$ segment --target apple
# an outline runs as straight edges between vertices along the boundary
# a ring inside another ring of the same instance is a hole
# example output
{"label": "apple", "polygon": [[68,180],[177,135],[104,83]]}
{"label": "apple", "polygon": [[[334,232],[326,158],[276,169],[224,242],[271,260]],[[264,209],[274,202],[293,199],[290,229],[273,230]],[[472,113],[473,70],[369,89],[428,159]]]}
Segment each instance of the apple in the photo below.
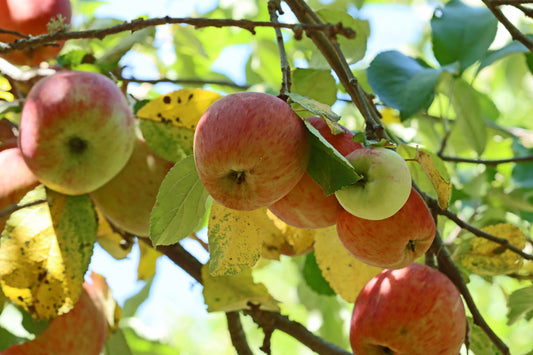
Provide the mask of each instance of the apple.
{"label": "apple", "polygon": [[214,199],[229,208],[237,210],[252,210],[269,206],[284,196],[295,186],[305,173],[309,159],[310,147],[307,129],[303,122],[286,102],[269,94],[253,92],[240,92],[225,96],[212,104],[202,116],[195,131],[193,150],[197,171],[201,182]]}
{"label": "apple", "polygon": [[[324,228],[335,224],[340,213],[344,210],[334,195],[326,196],[320,185],[313,180],[306,171],[302,178],[298,183],[289,193],[269,207],[270,211],[287,224],[299,228],[307,229]],[[345,132],[337,135],[333,135],[330,129],[322,118],[314,116],[306,118],[333,147],[338,150],[340,154],[346,155],[357,149],[362,148],[361,144],[353,141],[353,133],[343,126]]]}
{"label": "apple", "polygon": [[343,245],[357,259],[370,265],[384,268],[395,269],[403,268],[424,254],[432,244],[436,231],[435,223],[431,213],[424,201],[418,192],[413,187],[407,201],[401,209],[391,217],[381,220],[369,220],[357,217],[346,211],[342,211],[337,221],[337,233]]}
{"label": "apple", "polygon": [[113,179],[97,190],[93,191],[90,195],[94,203],[103,215],[115,226],[127,232],[137,236],[148,237],[150,229],[150,215],[156,199],[161,183],[173,164],[163,159],[152,152],[144,140],[138,138],[131,157],[125,167]]}
{"label": "apple", "polygon": [[[39,184],[37,179],[27,166],[17,145],[1,150],[0,153],[0,165],[1,169],[0,178],[0,211],[3,211],[11,205],[19,202],[25,194],[31,190]],[[0,233],[1,233],[9,216],[0,217]]]}
{"label": "apple", "polygon": [[466,331],[466,319],[464,306],[459,292],[453,283],[442,272],[425,265],[414,263],[404,268],[396,270],[384,270],[368,282],[356,299],[353,310],[350,328],[350,343],[355,355],[377,355],[381,354],[416,355],[438,354],[443,355],[458,355],[465,339]]}
{"label": "apple", "polygon": [[0,354],[5,355],[70,355],[74,354],[93,355],[99,355],[103,348],[107,336],[108,326],[107,319],[103,309],[102,301],[94,284],[85,281],[80,297],[74,306],[69,312],[53,318],[46,329],[34,339],[23,344],[11,346]]}
{"label": "apple", "polygon": [[91,192],[101,187],[119,173],[130,157],[134,146],[135,130],[133,115],[123,94],[113,81],[102,74],[78,71],[62,71],[40,80],[33,86],[28,95],[21,114],[19,144],[23,156],[29,168],[44,185],[58,192],[70,195],[79,195]]}
{"label": "apple", "polygon": [[[70,0],[0,0],[0,28],[21,33],[21,34],[34,36],[49,33],[47,26],[51,19],[61,15],[64,19],[64,24],[70,24],[72,12]],[[1,56],[13,64],[35,66],[44,61],[55,58],[58,54],[65,43],[61,42],[56,45],[48,45],[21,51],[14,51]],[[0,42],[11,42],[22,38],[13,34],[5,33],[0,33]]]}
{"label": "apple", "polygon": [[343,208],[355,216],[371,220],[379,220],[387,218],[396,213],[405,203],[409,197],[412,185],[410,171],[404,159],[394,151],[386,148],[360,148],[347,155],[346,158],[354,168],[355,172],[364,177],[354,184],[342,188],[336,191],[335,195]]}

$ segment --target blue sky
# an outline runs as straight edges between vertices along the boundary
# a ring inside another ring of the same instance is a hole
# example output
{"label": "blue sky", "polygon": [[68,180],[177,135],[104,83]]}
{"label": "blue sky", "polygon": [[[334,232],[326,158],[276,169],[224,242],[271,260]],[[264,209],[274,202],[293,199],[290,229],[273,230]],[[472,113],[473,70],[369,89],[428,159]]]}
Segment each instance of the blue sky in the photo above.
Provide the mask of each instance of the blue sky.
{"label": "blue sky", "polygon": [[[152,328],[165,327],[165,321],[184,313],[200,317],[206,317],[200,286],[196,284],[191,277],[167,259],[160,257],[157,267],[157,275],[153,285],[149,300],[140,308],[140,318]],[[431,13],[430,8],[417,8],[402,6],[386,7],[378,5],[367,5],[360,11],[354,11],[353,15],[369,20],[371,25],[371,35],[364,63],[368,61],[381,51],[389,49],[399,49],[414,42],[424,25],[428,23]],[[113,17],[125,20],[129,20],[146,14],[150,17],[168,16],[177,17],[185,17],[195,10],[200,14],[213,8],[218,2],[211,0],[149,0],[110,0],[96,11],[96,17]],[[139,253],[137,247],[126,260],[116,261],[98,246],[96,246],[90,269],[105,276],[118,302],[122,305],[124,300],[138,292],[144,283],[137,281],[136,269],[139,258]],[[239,47],[232,51],[226,51],[216,62],[217,69],[225,72],[231,78],[240,83],[244,83],[244,64],[250,51],[245,47]],[[153,64],[141,56],[132,54],[126,57],[124,63],[129,65],[134,76],[149,79],[157,79],[157,70]],[[208,255],[194,241],[183,241],[184,246],[204,262]],[[160,86],[158,91],[175,90],[173,86]],[[287,16],[282,21],[294,22],[293,17]]]}

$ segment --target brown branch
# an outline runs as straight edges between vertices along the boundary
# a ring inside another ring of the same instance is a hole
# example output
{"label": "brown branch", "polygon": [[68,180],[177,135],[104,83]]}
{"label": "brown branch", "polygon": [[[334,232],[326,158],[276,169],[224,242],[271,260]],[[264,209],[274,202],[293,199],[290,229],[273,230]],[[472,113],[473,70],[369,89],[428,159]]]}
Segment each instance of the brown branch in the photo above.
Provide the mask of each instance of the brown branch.
{"label": "brown branch", "polygon": [[442,215],[453,221],[457,225],[463,229],[467,230],[477,236],[491,241],[500,245],[505,249],[509,250],[519,255],[527,260],[533,260],[533,255],[527,253],[522,250],[509,242],[509,240],[495,236],[480,229],[475,227],[461,219],[458,215],[448,209],[443,209],[438,205],[438,201],[423,192],[418,190],[422,195],[431,210],[436,212],[437,214]]}
{"label": "brown branch", "polygon": [[496,18],[507,30],[510,34],[513,39],[518,41],[528,48],[530,52],[533,52],[533,41],[532,41],[515,27],[505,16],[498,6],[499,5],[491,0],[482,0],[483,2]]}
{"label": "brown branch", "polygon": [[184,24],[193,26],[197,29],[207,27],[238,27],[249,31],[255,35],[255,29],[259,27],[269,27],[290,29],[297,34],[303,29],[312,32],[326,32],[329,36],[342,35],[352,39],[356,34],[351,28],[346,28],[339,24],[335,25],[331,24],[310,24],[306,25],[296,24],[274,23],[263,21],[258,21],[227,19],[187,18],[173,18],[168,16],[160,18],[144,19],[140,18],[107,28],[81,31],[61,31],[18,40],[8,43],[4,43],[0,42],[0,54],[5,54],[15,50],[21,50],[33,47],[51,44],[55,42],[76,39],[90,39],[95,38],[102,39],[109,35],[127,31],[133,32],[146,28],[156,26],[172,24]]}
{"label": "brown branch", "polygon": [[227,312],[226,315],[228,327],[233,345],[239,355],[253,355],[253,353],[249,347],[246,338],[246,334],[245,334],[240,320],[240,316],[239,312]]}
{"label": "brown branch", "polygon": [[0,210],[0,218],[3,218],[19,210],[29,207],[35,206],[43,203],[47,203],[49,201],[45,199],[41,200],[38,200],[34,201],[24,204],[12,204],[8,206],[4,209]]}
{"label": "brown branch", "polygon": [[319,337],[309,332],[309,330],[301,324],[297,322],[289,320],[286,316],[273,312],[261,310],[256,306],[252,306],[250,310],[243,311],[244,313],[251,316],[255,323],[267,329],[277,329],[282,331],[296,339],[307,346],[312,350],[319,354],[330,355],[350,355],[351,353],[341,348],[331,344]]}
{"label": "brown branch", "polygon": [[[366,134],[368,139],[373,140],[379,140],[386,137],[386,133],[381,123],[381,117],[371,98],[371,95],[365,92],[352,72],[341,50],[337,41],[326,33],[317,31],[311,32],[307,31],[306,34],[314,43],[328,62],[330,66],[336,73],[341,83],[364,118],[366,126]],[[323,24],[319,18],[303,0],[285,0],[300,22],[306,25],[318,25]]]}
{"label": "brown branch", "polygon": [[[282,83],[280,93],[280,98],[287,100],[287,95],[291,89],[291,69],[288,61],[284,43],[282,35],[280,28],[275,28],[276,38],[277,43],[279,52],[280,60],[280,66],[282,73]],[[280,3],[280,0],[269,0],[268,4],[268,8],[270,19],[273,24],[279,24],[277,13],[283,14]]]}
{"label": "brown branch", "polygon": [[443,242],[438,232],[431,247],[432,253],[437,256],[438,267],[440,271],[447,275],[450,280],[455,284],[462,296],[473,318],[474,323],[480,327],[496,346],[503,355],[510,354],[509,349],[505,343],[498,337],[486,322],[477,307],[472,297],[460,270],[458,269],[443,243]]}
{"label": "brown branch", "polygon": [[492,160],[470,159],[457,157],[441,156],[439,157],[443,160],[451,162],[481,164],[489,166],[495,166],[500,164],[511,163],[533,162],[533,155],[529,155],[527,156],[517,157],[506,159]]}
{"label": "brown branch", "polygon": [[[320,354],[341,355],[349,355],[350,353],[334,345],[315,335],[298,322],[292,321],[286,317],[278,313],[265,311],[252,307],[248,310],[244,311],[245,314],[251,315],[255,322],[256,318],[260,326],[265,325],[269,322],[274,325],[274,329],[278,329],[292,336],[306,346]],[[192,255],[178,243],[167,246],[157,246],[156,249],[164,254],[178,266],[191,275],[195,280],[201,284],[203,283],[201,272],[202,264]],[[238,325],[234,324],[237,320],[234,315],[230,315],[227,322],[232,322],[232,331],[237,331],[237,334],[231,334],[233,343],[236,349],[240,349],[239,354],[250,354],[243,347],[244,342],[247,346],[246,340],[239,335],[241,331]],[[147,244],[152,245],[151,241],[147,238],[138,238]]]}
{"label": "brown branch", "polygon": [[232,87],[244,90],[248,89],[251,85],[240,85],[228,80],[212,80],[190,79],[171,79],[167,78],[155,79],[141,79],[133,77],[116,76],[116,78],[127,82],[142,83],[152,84],[165,83],[181,84],[204,85],[218,85]]}

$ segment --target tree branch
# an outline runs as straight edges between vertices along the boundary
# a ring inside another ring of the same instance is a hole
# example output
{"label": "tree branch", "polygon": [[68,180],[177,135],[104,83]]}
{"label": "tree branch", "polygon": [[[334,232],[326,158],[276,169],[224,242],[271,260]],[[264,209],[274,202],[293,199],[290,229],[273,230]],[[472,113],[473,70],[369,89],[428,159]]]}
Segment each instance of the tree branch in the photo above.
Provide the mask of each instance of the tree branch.
{"label": "tree branch", "polygon": [[524,156],[520,157],[516,157],[507,159],[492,160],[470,159],[457,157],[441,156],[439,157],[443,160],[451,162],[464,163],[481,164],[489,166],[495,166],[500,164],[511,163],[533,162],[533,155]]}
{"label": "tree branch", "polygon": [[448,276],[458,289],[472,315],[474,323],[480,327],[496,346],[503,355],[510,354],[509,349],[505,343],[498,337],[486,322],[477,307],[463,278],[460,270],[458,269],[443,243],[443,242],[438,232],[430,249],[437,258],[439,270]]}
{"label": "tree branch", "polygon": [[533,41],[532,41],[515,27],[505,16],[498,6],[499,4],[494,2],[491,0],[482,0],[483,2],[496,18],[507,30],[510,34],[513,39],[518,41],[528,48],[530,52],[533,52]]}
{"label": "tree branch", "polygon": [[21,50],[39,46],[48,45],[61,41],[76,39],[88,39],[95,38],[102,39],[109,35],[127,31],[132,32],[149,27],[172,24],[185,24],[193,26],[197,29],[207,27],[238,27],[249,31],[254,35],[256,27],[270,27],[291,29],[297,36],[302,30],[313,32],[326,32],[329,36],[342,35],[352,39],[356,34],[352,29],[343,27],[340,23],[336,25],[330,24],[309,24],[305,25],[297,24],[274,23],[263,21],[237,20],[229,19],[187,18],[174,18],[167,16],[159,18],[144,19],[140,18],[107,28],[81,31],[61,31],[37,36],[24,39],[19,39],[9,43],[0,42],[0,54],[5,54],[17,50]]}
{"label": "tree branch", "polygon": [[[379,140],[386,137],[386,133],[381,123],[381,117],[376,107],[371,99],[371,95],[365,92],[353,74],[336,40],[329,36],[325,33],[316,31],[312,32],[307,31],[307,36],[311,38],[315,45],[321,52],[337,75],[341,83],[350,96],[353,102],[361,113],[365,120],[367,138],[373,140]],[[300,22],[307,25],[318,25],[323,24],[319,18],[303,0],[285,0]]]}
{"label": "tree branch", "polygon": [[[281,98],[286,99],[288,94],[291,89],[291,72],[289,62],[286,53],[283,39],[282,34],[280,28],[275,28],[277,42],[279,51],[280,59],[280,65],[282,73],[282,83],[280,93]],[[275,24],[279,24],[277,13],[283,14],[280,4],[280,0],[269,0],[268,5],[268,9],[270,17],[271,22]]]}

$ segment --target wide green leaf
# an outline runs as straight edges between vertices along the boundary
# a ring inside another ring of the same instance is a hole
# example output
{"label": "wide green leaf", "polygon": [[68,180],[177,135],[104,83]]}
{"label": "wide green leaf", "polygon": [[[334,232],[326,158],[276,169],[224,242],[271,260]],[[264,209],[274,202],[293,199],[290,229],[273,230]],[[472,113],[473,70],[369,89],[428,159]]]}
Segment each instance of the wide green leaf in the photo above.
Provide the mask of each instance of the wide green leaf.
{"label": "wide green leaf", "polygon": [[487,142],[487,132],[483,117],[482,109],[477,91],[463,79],[454,79],[451,101],[454,110],[456,114],[456,119],[458,126],[471,148],[475,150],[480,156],[485,149]]}
{"label": "wide green leaf", "polygon": [[527,320],[533,318],[533,286],[529,286],[515,291],[509,296],[508,304],[509,310],[507,317],[508,319],[507,324],[510,325],[517,321],[521,317],[524,315]]}
{"label": "wide green leaf", "polygon": [[[494,50],[489,50],[481,61],[480,66],[479,64],[478,72],[487,67],[498,60],[510,55],[518,53],[529,53],[529,49],[522,43],[516,40],[509,43],[498,49]],[[533,41],[533,35],[526,35],[528,39]]]}
{"label": "wide green leaf", "polygon": [[303,69],[297,68],[292,73],[292,83],[291,92],[299,94],[308,97],[328,105],[333,105],[337,99],[337,88],[335,80],[331,74],[331,70]]}
{"label": "wide green leaf", "polygon": [[444,8],[436,10],[431,21],[433,51],[436,58],[442,66],[457,62],[459,65],[459,71],[463,71],[475,62],[483,58],[495,37],[497,29],[498,21],[486,7],[471,7],[458,0],[452,0],[445,5]]}
{"label": "wide green leaf", "polygon": [[325,279],[322,274],[322,272],[318,265],[313,251],[306,256],[304,266],[302,272],[307,285],[315,292],[322,295],[335,295],[334,291],[329,284]]}
{"label": "wide green leaf", "polygon": [[208,194],[200,181],[196,170],[193,156],[191,155],[175,164],[168,173],[162,183],[151,216],[150,233],[150,237],[154,245],[166,245],[173,244],[178,242],[192,233],[202,220],[206,210],[205,205]]}
{"label": "wide green leaf", "polygon": [[342,187],[352,184],[360,180],[360,176],[355,172],[351,164],[332,146],[320,134],[307,120],[303,120],[310,132],[311,150],[311,157],[307,169],[308,174],[322,187],[326,195],[330,195]]}
{"label": "wide green leaf", "polygon": [[406,119],[421,110],[427,109],[431,104],[434,98],[435,88],[441,76],[442,69],[429,68],[414,58],[405,55],[397,51],[393,50],[379,53],[371,63],[367,71],[368,81],[371,86],[373,91],[378,95],[385,105],[399,110],[401,119]]}

